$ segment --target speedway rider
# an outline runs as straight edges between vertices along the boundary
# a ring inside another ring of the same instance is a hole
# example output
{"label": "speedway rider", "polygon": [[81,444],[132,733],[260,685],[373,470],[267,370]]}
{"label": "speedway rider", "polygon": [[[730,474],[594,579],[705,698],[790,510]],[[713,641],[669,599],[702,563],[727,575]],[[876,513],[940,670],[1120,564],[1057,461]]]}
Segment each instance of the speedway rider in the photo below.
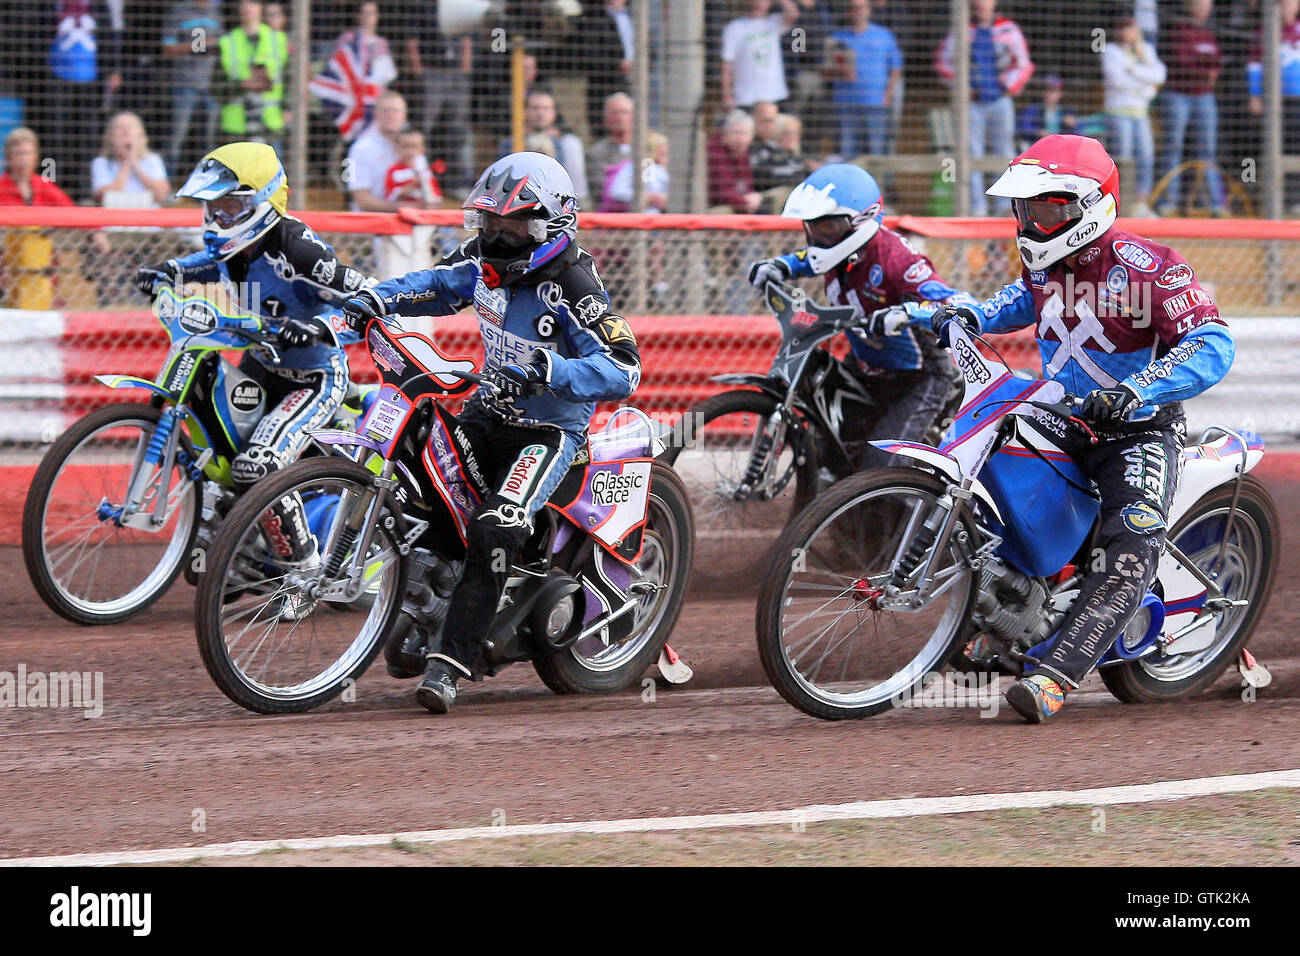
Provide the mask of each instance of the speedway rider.
{"label": "speedway rider", "polygon": [[1003,332],[1035,325],[1046,378],[1061,382],[1069,394],[1083,396],[1080,418],[1093,423],[1099,441],[1092,445],[1080,429],[1064,428],[1053,438],[1097,485],[1101,500],[1100,522],[1092,553],[1105,552],[1099,561],[1089,560],[1079,594],[1041,663],[1006,692],[1007,702],[1029,721],[1039,723],[1059,710],[1067,693],[1077,687],[1131,621],[1156,573],[1167,529],[1166,521],[1178,480],[1186,431],[1182,403],[1223,379],[1235,355],[1234,341],[1211,298],[1181,255],[1168,247],[1114,227],[1119,202],[1118,169],[1101,144],[1090,137],[1047,135],[1015,159],[987,193],[1011,199],[1023,265],[1022,276],[979,306],[979,312],[944,306],[933,315],[936,330],[952,318],[974,331]]}
{"label": "speedway rider", "polygon": [[378,315],[450,315],[472,304],[478,315],[485,352],[484,381],[457,420],[490,491],[470,522],[464,570],[452,596],[440,642],[430,643],[416,699],[429,710],[445,714],[455,702],[459,677],[478,678],[482,669],[481,646],[497,610],[509,570],[531,533],[534,517],[559,484],[585,441],[588,423],[596,402],[629,398],[640,380],[640,361],[636,341],[625,319],[610,311],[609,299],[591,256],[577,245],[576,192],[568,173],[555,159],[534,151],[506,155],[487,168],[463,204],[466,228],[476,233],[438,265],[363,290],[344,305],[345,318],[357,328]]}
{"label": "speedway rider", "polygon": [[[766,282],[824,274],[826,293],[833,304],[852,306],[864,321],[848,335],[852,356],[845,364],[847,372],[855,363],[860,371],[851,375],[864,383],[883,411],[870,428],[869,439],[896,438],[921,442],[941,410],[952,382],[953,368],[930,331],[930,316],[939,303],[975,305],[975,299],[945,283],[935,272],[933,263],[904,236],[883,226],[883,198],[875,179],[863,168],[844,163],[821,166],[792,191],[781,215],[802,220],[808,246],[792,253],[753,262],[749,268],[749,282],[761,289]],[[861,465],[889,464],[888,457],[868,444]]]}
{"label": "speedway rider", "polygon": [[[307,431],[328,424],[342,404],[350,379],[343,346],[357,341],[342,322],[337,304],[371,280],[340,262],[333,249],[301,221],[286,214],[289,187],[285,171],[273,148],[263,143],[235,142],[211,151],[199,163],[176,196],[199,200],[204,212],[203,250],[138,270],[135,285],[148,296],[160,281],[177,287],[189,282],[216,282],[235,290],[242,307],[268,318],[283,350],[278,364],[268,364],[268,355],[258,348],[246,351],[239,368],[262,385],[269,409],[231,464],[231,477],[237,492],[296,459],[309,438]],[[302,509],[286,498],[265,521],[279,525],[265,528],[278,557],[289,563],[319,560]]]}

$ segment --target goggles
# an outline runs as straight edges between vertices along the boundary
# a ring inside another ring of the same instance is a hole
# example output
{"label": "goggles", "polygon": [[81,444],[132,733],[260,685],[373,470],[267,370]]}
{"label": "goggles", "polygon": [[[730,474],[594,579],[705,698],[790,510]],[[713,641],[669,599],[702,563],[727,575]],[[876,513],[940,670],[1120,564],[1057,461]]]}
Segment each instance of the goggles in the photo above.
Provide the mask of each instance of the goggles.
{"label": "goggles", "polygon": [[229,229],[247,218],[255,208],[254,196],[228,194],[216,199],[203,201],[205,221],[214,222],[220,229]]}
{"label": "goggles", "polygon": [[1082,217],[1083,209],[1078,200],[1061,197],[1042,197],[1027,199],[1012,199],[1012,211],[1020,229],[1032,229],[1043,235],[1050,235]]}
{"label": "goggles", "polygon": [[509,248],[517,248],[532,242],[543,242],[546,237],[546,222],[541,218],[510,218],[479,210],[466,210],[464,223],[466,230],[479,230],[481,239],[486,243],[499,245]]}
{"label": "goggles", "polygon": [[805,220],[803,225],[808,245],[819,248],[830,248],[841,242],[851,230],[850,216],[841,214],[825,216],[810,220]]}

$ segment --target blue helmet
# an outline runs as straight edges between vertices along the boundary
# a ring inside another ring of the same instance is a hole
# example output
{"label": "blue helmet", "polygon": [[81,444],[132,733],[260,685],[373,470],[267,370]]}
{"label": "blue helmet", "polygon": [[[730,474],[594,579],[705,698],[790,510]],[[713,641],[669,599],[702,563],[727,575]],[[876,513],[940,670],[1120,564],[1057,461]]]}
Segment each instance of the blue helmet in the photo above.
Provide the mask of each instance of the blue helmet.
{"label": "blue helmet", "polygon": [[883,221],[883,201],[881,191],[874,177],[860,166],[844,163],[824,165],[810,175],[792,191],[785,204],[782,216],[803,220],[808,243],[807,259],[814,273],[825,274],[854,254],[874,236]]}

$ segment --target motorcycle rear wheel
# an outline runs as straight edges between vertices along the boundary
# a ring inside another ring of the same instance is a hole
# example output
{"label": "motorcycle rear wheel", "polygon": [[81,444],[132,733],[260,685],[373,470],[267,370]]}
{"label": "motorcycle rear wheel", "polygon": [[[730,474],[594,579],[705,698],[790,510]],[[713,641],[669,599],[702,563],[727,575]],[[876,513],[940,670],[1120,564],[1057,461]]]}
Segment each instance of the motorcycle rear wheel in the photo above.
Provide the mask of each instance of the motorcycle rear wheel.
{"label": "motorcycle rear wheel", "polygon": [[[817,492],[818,457],[807,430],[788,426],[781,446],[773,450],[779,459],[771,478],[742,499],[734,497],[747,469],[756,440],[778,405],[774,397],[755,390],[732,390],[711,397],[686,412],[682,421],[690,423],[686,441],[673,447],[663,459],[676,470],[692,504],[702,554],[695,573],[697,584],[714,585],[756,580],[769,561],[769,549],[783,529]],[[760,495],[773,487],[781,490],[766,500]]]}
{"label": "motorcycle rear wheel", "polygon": [[1129,662],[1105,666],[1099,672],[1109,692],[1123,702],[1161,702],[1193,695],[1215,682],[1247,643],[1258,619],[1266,608],[1279,558],[1280,519],[1271,495],[1259,481],[1248,474],[1243,480],[1239,502],[1222,568],[1213,566],[1235,488],[1232,483],[1218,487],[1195,504],[1170,533],[1170,538],[1201,570],[1214,577],[1227,598],[1250,601],[1248,607],[1227,609],[1218,619],[1215,637],[1209,648],[1187,654],[1153,655]]}

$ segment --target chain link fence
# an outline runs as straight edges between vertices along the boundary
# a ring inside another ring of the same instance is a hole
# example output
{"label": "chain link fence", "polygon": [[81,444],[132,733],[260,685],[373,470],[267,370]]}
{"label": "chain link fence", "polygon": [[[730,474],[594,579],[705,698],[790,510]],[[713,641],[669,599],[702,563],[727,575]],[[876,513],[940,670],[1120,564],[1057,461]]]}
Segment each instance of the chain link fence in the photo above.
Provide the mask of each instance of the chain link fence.
{"label": "chain link fence", "polygon": [[[828,159],[861,161],[882,180],[889,209],[905,215],[991,214],[981,186],[1021,147],[1045,132],[1072,131],[1102,137],[1121,160],[1126,213],[1269,215],[1300,207],[1300,67],[1300,26],[1291,0],[1069,0],[604,0],[454,0],[397,2],[146,0],[40,4],[5,2],[4,56],[0,57],[0,139],[19,129],[33,129],[37,140],[5,155],[15,182],[0,200],[142,207],[164,206],[203,152],[226,141],[260,138],[279,149],[291,174],[295,207],[390,211],[398,206],[456,206],[479,169],[510,148],[551,152],[571,171],[586,211],[777,212],[789,186]],[[30,175],[50,184],[32,197]]]}
{"label": "chain link fence", "polygon": [[[77,415],[119,396],[93,382],[94,374],[113,372],[155,377],[167,342],[130,281],[139,262],[156,262],[195,246],[194,230],[172,229],[0,228],[0,444],[50,441]],[[747,227],[699,216],[682,228],[615,228],[605,216],[600,226],[584,223],[579,236],[599,263],[617,309],[631,317],[645,357],[645,377],[635,401],[668,420],[718,389],[709,376],[727,372],[765,372],[778,345],[777,324],[764,315],[757,294],[744,280],[748,262],[798,246],[802,235],[777,221],[749,220]],[[1186,256],[1232,326],[1240,347],[1232,374],[1203,400],[1193,403],[1193,427],[1208,424],[1208,418],[1278,437],[1300,436],[1300,385],[1294,374],[1300,347],[1300,246],[1240,222],[1205,224],[1201,232],[1163,238]],[[1019,275],[1019,260],[1007,229],[979,225],[976,220],[903,220],[943,277],[978,296],[988,296]],[[417,226],[408,234],[380,238],[335,227],[320,230],[347,263],[379,278],[413,268],[454,247],[462,232],[449,226]],[[452,352],[475,354],[479,344],[473,315],[436,320],[426,327]],[[1014,366],[1038,373],[1038,356],[1029,335],[1001,339],[999,347]],[[365,381],[373,374],[365,354],[357,348],[351,357],[355,375]],[[822,299],[819,282],[804,283],[815,298]]]}

